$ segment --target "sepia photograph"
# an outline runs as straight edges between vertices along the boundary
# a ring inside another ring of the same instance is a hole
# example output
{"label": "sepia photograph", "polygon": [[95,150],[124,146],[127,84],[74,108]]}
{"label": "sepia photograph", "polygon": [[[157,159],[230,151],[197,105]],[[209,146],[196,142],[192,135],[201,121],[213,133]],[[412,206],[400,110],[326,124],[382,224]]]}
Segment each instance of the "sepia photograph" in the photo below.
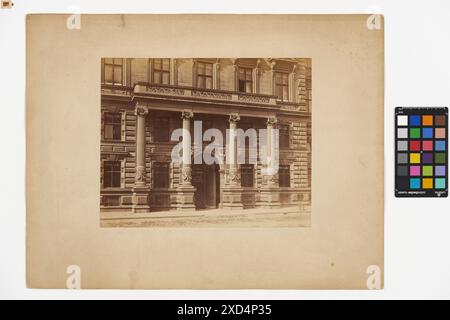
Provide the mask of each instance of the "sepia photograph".
{"label": "sepia photograph", "polygon": [[309,227],[311,220],[311,158],[312,142],[311,59],[305,58],[119,58],[101,58],[100,222],[102,227],[185,227],[194,226],[223,227]]}

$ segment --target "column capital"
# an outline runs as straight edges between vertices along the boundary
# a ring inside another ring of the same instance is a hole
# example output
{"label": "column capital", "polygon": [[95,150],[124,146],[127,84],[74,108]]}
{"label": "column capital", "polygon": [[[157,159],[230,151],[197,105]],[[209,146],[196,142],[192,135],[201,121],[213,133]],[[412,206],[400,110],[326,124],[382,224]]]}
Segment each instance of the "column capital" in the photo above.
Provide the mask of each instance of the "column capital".
{"label": "column capital", "polygon": [[292,68],[291,74],[292,74],[296,73],[297,69],[298,69],[297,64],[294,64]]}
{"label": "column capital", "polygon": [[268,117],[267,120],[267,125],[269,126],[273,126],[277,124],[278,122],[277,118],[275,117]]}
{"label": "column capital", "polygon": [[231,113],[229,116],[229,122],[232,123],[237,123],[240,119],[240,118],[239,114],[235,113]]}
{"label": "column capital", "polygon": [[147,106],[139,105],[140,104],[136,105],[135,111],[135,115],[138,116],[145,116],[147,115],[149,111],[148,112],[148,108]]}
{"label": "column capital", "polygon": [[183,119],[188,119],[193,118],[194,114],[191,110],[183,110],[181,116],[182,119],[185,120]]}
{"label": "column capital", "polygon": [[273,73],[275,71],[276,63],[277,63],[275,59],[269,59],[270,68]]}

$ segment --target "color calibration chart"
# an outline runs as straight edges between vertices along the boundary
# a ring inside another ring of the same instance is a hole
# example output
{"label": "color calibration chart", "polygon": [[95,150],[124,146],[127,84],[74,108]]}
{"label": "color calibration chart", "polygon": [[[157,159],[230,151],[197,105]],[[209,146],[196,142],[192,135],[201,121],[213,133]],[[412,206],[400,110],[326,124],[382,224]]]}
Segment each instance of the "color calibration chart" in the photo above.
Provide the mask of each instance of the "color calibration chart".
{"label": "color calibration chart", "polygon": [[434,108],[411,108],[399,107],[395,109],[395,154],[396,159],[395,170],[395,193],[396,197],[448,197],[448,108],[444,107]]}

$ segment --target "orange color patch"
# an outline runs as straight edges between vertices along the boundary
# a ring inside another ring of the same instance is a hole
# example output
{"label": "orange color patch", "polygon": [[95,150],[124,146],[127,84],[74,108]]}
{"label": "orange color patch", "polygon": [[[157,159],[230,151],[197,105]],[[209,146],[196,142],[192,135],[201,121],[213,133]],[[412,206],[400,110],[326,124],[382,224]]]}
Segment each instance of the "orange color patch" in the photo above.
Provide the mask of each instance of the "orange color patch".
{"label": "orange color patch", "polygon": [[422,118],[422,125],[425,126],[432,126],[433,124],[433,116],[431,115],[423,115]]}

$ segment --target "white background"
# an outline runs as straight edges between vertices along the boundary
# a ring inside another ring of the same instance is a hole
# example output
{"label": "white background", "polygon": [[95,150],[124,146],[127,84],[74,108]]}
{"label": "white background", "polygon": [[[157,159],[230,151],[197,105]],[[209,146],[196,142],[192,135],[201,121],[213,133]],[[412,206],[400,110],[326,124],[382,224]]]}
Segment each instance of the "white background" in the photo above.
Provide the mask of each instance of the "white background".
{"label": "white background", "polygon": [[[450,1],[374,1],[333,1],[267,0],[249,1],[238,0],[216,1],[173,0],[155,1],[94,1],[90,0],[82,1],[23,1],[17,0],[12,10],[0,9],[0,111],[1,122],[0,129],[1,149],[0,164],[0,298],[58,299],[63,298],[188,299],[302,299],[327,298],[336,299],[359,298],[365,299],[450,298],[450,199],[394,199],[394,106],[450,106]],[[292,13],[330,13],[382,13],[385,17],[385,247],[385,289],[378,291],[364,291],[230,290],[224,291],[166,290],[143,291],[121,290],[33,290],[25,288],[25,13],[72,13],[75,6],[82,13]]]}

